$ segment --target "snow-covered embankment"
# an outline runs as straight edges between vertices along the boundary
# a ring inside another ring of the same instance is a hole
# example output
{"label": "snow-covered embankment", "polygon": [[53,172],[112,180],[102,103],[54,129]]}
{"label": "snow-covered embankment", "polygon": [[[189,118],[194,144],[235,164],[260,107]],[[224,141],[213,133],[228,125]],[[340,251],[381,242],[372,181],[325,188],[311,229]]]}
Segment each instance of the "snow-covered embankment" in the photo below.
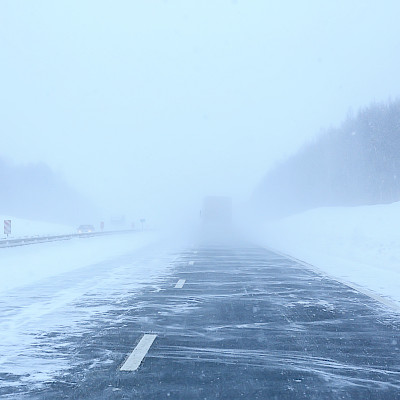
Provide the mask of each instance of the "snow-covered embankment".
{"label": "snow-covered embankment", "polygon": [[21,247],[2,248],[0,252],[0,271],[2,278],[0,282],[0,298],[2,292],[19,287],[28,285],[49,277],[59,275],[72,270],[82,268],[105,260],[114,258],[143,247],[155,241],[157,236],[151,232],[139,232],[135,233],[104,236],[89,238],[75,238],[70,240],[30,245]]}
{"label": "snow-covered embankment", "polygon": [[394,204],[354,207],[320,208],[301,213],[267,225],[262,229],[261,244],[280,251],[311,264],[330,275],[339,279],[370,290],[394,301],[400,306],[400,202]]}
{"label": "snow-covered embankment", "polygon": [[[72,234],[77,232],[76,227],[65,225],[58,224],[39,221],[16,218],[12,216],[6,215],[0,215],[0,224],[1,234],[3,234],[3,224],[4,220],[11,220],[11,233],[8,238],[15,238],[37,236],[46,236],[55,235]],[[6,238],[6,235],[0,235],[0,238]]]}

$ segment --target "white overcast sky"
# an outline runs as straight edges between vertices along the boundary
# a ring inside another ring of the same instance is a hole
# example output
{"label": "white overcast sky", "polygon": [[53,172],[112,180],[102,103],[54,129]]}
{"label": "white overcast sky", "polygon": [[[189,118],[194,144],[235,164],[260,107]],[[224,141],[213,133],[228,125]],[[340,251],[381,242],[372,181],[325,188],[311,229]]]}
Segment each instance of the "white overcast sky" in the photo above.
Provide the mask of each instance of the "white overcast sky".
{"label": "white overcast sky", "polygon": [[0,97],[1,141],[0,156],[16,163],[42,161],[63,174],[73,186],[96,202],[107,212],[154,216],[174,205],[198,201],[206,194],[229,194],[239,201],[247,198],[269,168],[316,135],[321,128],[339,124],[351,107],[355,111],[373,101],[385,101],[400,95],[400,2],[344,0],[327,1],[207,0],[94,0],[0,0]]}

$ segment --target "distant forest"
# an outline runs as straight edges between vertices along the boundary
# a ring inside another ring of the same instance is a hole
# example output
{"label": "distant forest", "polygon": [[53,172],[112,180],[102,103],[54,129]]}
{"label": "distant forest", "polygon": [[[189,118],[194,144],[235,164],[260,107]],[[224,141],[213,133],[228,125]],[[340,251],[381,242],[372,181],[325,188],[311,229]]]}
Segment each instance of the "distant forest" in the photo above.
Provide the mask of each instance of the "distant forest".
{"label": "distant forest", "polygon": [[268,215],[285,215],[321,206],[351,206],[394,202],[400,200],[400,99],[386,104],[375,103],[359,111],[357,115],[349,115],[341,126],[324,132],[313,142],[268,173],[255,193],[253,201]]}
{"label": "distant forest", "polygon": [[53,172],[46,164],[42,163],[19,165],[15,165],[7,162],[0,158],[0,215],[7,215],[15,217],[70,224],[84,223],[94,217],[96,212],[92,204],[68,185],[62,176]]}

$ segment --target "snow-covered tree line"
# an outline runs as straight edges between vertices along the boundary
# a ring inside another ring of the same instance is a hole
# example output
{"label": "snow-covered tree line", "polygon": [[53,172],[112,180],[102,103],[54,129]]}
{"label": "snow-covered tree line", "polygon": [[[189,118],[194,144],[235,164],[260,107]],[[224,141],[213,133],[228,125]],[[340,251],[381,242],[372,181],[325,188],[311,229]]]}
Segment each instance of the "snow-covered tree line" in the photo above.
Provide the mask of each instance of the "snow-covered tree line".
{"label": "snow-covered tree line", "polygon": [[6,161],[0,156],[0,215],[9,215],[15,217],[53,222],[68,223],[81,223],[87,221],[89,217],[95,216],[97,211],[90,202],[70,186],[62,176],[56,173],[43,163],[35,163],[20,165],[16,165]]}
{"label": "snow-covered tree line", "polygon": [[347,206],[386,203],[400,200],[400,99],[387,103],[375,103],[359,111],[356,116],[349,116],[339,128],[334,128],[324,132],[314,142],[307,145],[297,153],[268,173],[255,193],[254,199],[264,211],[272,215],[279,214],[287,214],[321,206]]}

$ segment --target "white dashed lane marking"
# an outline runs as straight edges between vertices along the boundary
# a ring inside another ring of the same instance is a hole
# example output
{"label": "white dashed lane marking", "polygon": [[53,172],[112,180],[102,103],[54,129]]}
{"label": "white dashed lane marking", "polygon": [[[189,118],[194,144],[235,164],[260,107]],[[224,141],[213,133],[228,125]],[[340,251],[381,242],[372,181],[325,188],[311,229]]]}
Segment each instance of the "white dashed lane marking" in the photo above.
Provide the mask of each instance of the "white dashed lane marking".
{"label": "white dashed lane marking", "polygon": [[189,263],[188,264],[192,266],[192,264],[193,266],[195,262],[193,261],[189,261]]}
{"label": "white dashed lane marking", "polygon": [[142,361],[146,355],[152,344],[157,336],[158,335],[152,334],[144,334],[139,342],[120,369],[120,371],[136,371],[139,367]]}
{"label": "white dashed lane marking", "polygon": [[182,279],[178,280],[178,281],[175,286],[175,288],[182,288],[185,283],[186,280],[185,279]]}

